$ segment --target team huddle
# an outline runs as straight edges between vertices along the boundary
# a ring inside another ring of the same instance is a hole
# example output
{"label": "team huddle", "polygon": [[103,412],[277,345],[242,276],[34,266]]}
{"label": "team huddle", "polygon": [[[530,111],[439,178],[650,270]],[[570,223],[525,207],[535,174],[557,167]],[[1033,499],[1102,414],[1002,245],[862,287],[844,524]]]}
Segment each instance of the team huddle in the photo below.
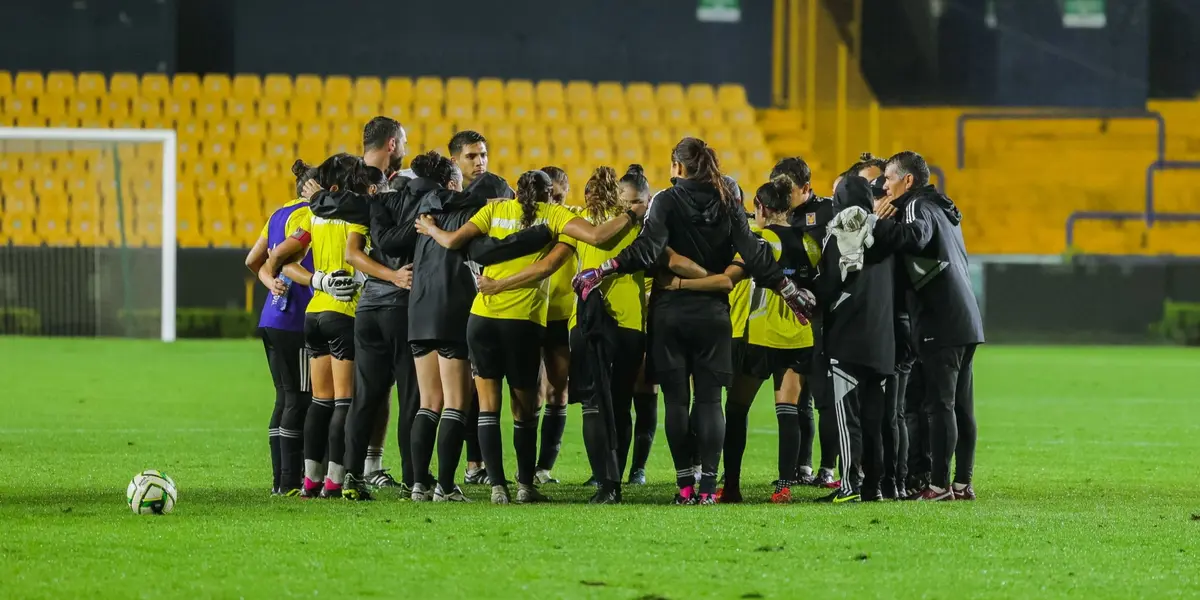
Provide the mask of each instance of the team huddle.
{"label": "team huddle", "polygon": [[[493,504],[544,502],[565,429],[568,401],[581,404],[583,438],[596,490],[590,503],[620,503],[623,484],[643,484],[658,424],[658,393],[662,392],[664,429],[676,473],[676,505],[742,502],[740,479],[751,405],[765,381],[772,380],[778,428],[778,474],[770,501],[790,503],[795,485],[830,488],[820,500],[835,503],[888,499],[971,500],[975,441],[972,359],[983,334],[955,204],[929,184],[929,170],[921,156],[905,151],[885,161],[867,155],[836,179],[832,199],[814,193],[809,167],[800,157],[781,160],[754,193],[751,215],[739,183],[721,173],[715,150],[697,138],[683,138],[671,152],[671,184],[655,194],[638,164],[622,173],[598,166],[584,185],[584,207],[564,206],[570,184],[563,169],[550,166],[521,174],[515,188],[488,170],[487,141],[477,131],[458,131],[449,142],[449,156],[427,151],[402,169],[407,139],[398,121],[378,116],[364,128],[364,156],[336,155],[315,166],[295,162],[296,198],[274,211],[245,264],[269,290],[259,325],[277,395],[269,429],[275,494],[368,500],[382,488],[396,488],[414,501],[469,501],[457,483],[465,445],[465,483],[489,485]],[[505,469],[500,420],[506,381],[516,459],[514,499]],[[401,480],[382,467],[382,448],[392,419],[400,446]],[[391,386],[397,388],[398,414],[390,414]],[[814,471],[813,444],[820,443],[820,463]]]}

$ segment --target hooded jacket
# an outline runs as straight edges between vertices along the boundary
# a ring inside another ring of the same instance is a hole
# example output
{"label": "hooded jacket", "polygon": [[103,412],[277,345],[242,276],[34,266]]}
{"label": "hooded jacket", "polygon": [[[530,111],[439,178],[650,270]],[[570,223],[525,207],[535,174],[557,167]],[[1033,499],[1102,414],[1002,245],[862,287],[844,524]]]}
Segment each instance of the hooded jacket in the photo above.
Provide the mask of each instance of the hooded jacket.
{"label": "hooded jacket", "polygon": [[967,255],[961,229],[962,215],[953,202],[930,185],[909,191],[892,202],[897,211],[893,218],[878,220],[874,230],[876,247],[898,254],[903,284],[916,293],[915,322],[920,348],[933,348],[984,343],[982,320],[970,279]]}
{"label": "hooded jacket", "polygon": [[[833,360],[869,368],[882,375],[891,375],[895,370],[894,293],[894,259],[892,254],[873,245],[865,249],[861,270],[846,272],[844,280],[840,264],[841,254],[836,238],[829,234],[824,241],[816,283],[818,304],[822,311],[824,352]],[[873,208],[873,199],[867,180],[857,176],[847,176],[839,183],[834,199],[834,209],[840,211],[852,206],[870,212]]]}
{"label": "hooded jacket", "polygon": [[[617,273],[628,273],[643,271],[655,264],[668,245],[677,253],[692,260],[709,272],[721,273],[732,263],[735,253],[740,254],[748,271],[762,286],[774,289],[780,284],[784,276],[782,269],[776,262],[769,247],[760,243],[750,230],[744,211],[741,206],[730,206],[723,202],[716,188],[710,183],[675,177],[672,187],[658,193],[651,200],[641,234],[616,257]],[[724,292],[702,292],[690,290],[655,290],[655,306],[661,307],[679,301],[706,298],[728,304],[728,294]]]}
{"label": "hooded jacket", "polygon": [[[467,261],[488,265],[541,251],[555,239],[548,227],[540,224],[500,240],[487,236],[476,237],[461,250],[448,250],[428,236],[419,236],[414,254],[412,288],[408,304],[410,341],[436,340],[465,343],[467,321],[477,290],[475,279],[476,272]],[[487,202],[491,189],[477,187],[474,192],[456,192],[439,187],[428,192],[420,199],[417,214],[431,214],[443,230],[452,231],[459,229]]]}

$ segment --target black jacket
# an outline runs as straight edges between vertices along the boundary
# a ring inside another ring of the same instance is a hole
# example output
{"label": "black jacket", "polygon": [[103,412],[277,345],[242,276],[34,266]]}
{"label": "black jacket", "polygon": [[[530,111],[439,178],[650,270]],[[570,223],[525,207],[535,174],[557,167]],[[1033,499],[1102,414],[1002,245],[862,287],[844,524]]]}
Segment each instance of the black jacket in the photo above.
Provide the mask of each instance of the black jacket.
{"label": "black jacket", "polygon": [[[732,263],[735,253],[740,253],[747,270],[762,286],[774,289],[784,279],[783,271],[775,261],[770,248],[762,245],[751,232],[742,206],[730,206],[722,202],[716,188],[708,183],[676,177],[673,186],[656,194],[652,200],[639,236],[617,256],[617,272],[624,273],[643,271],[655,264],[669,245],[677,253],[692,260],[709,272],[721,273]],[[655,290],[655,307],[662,307],[680,301],[706,298],[728,304],[728,294],[723,292],[700,292],[688,290]]]}
{"label": "black jacket", "polygon": [[487,197],[487,199],[500,198],[507,198],[512,199],[516,197],[515,193],[506,181],[500,176],[489,172],[485,172],[474,180],[464,188],[464,192],[476,192]]}
{"label": "black jacket", "polygon": [[581,402],[585,410],[596,408],[605,424],[604,430],[610,442],[604,446],[613,450],[609,456],[592,458],[593,465],[604,464],[603,472],[594,473],[600,479],[620,482],[621,474],[615,450],[619,447],[617,430],[611,396],[614,358],[619,349],[618,324],[607,310],[601,293],[591,293],[586,300],[579,300],[577,326],[583,338],[583,348],[575,349],[571,362],[569,399],[570,403]]}
{"label": "black jacket", "polygon": [[951,200],[937,191],[931,184],[910,191],[892,202],[897,211],[895,218],[877,221],[874,232],[876,247],[897,253],[902,267],[904,284],[915,291],[916,305],[914,312],[921,349],[984,343],[982,320],[970,278],[967,255],[960,225],[963,216]]}
{"label": "black jacket", "polygon": [[[476,293],[475,274],[467,261],[488,265],[541,251],[555,239],[548,227],[540,224],[499,240],[488,236],[475,237],[462,251],[445,249],[428,236],[419,236],[414,257],[412,289],[408,304],[410,341],[436,340],[465,343],[467,318]],[[432,214],[442,230],[453,231],[460,229],[487,201],[488,191],[476,188],[476,193],[456,192],[439,187],[420,198],[418,214]]]}
{"label": "black jacket", "polygon": [[[823,315],[822,319],[824,351],[830,359],[869,368],[882,375],[891,375],[895,369],[894,260],[891,253],[873,246],[866,250],[862,270],[848,273],[846,279],[842,279],[839,263],[841,256],[835,236],[829,234],[824,241],[817,281],[817,299]],[[849,175],[841,181],[835,193],[835,202],[837,210],[856,205],[871,214],[873,210],[873,199],[866,179]]]}

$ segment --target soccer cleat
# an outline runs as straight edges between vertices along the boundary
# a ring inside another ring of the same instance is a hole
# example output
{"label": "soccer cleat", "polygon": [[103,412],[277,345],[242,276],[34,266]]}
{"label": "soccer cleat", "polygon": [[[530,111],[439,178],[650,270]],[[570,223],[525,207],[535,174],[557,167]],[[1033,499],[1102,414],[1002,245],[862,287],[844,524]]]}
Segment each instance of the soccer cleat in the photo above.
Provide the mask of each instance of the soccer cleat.
{"label": "soccer cleat", "polygon": [[698,501],[696,489],[690,486],[685,488],[681,488],[675,498],[673,503],[676,505],[695,505]]}
{"label": "soccer cleat", "polygon": [[439,483],[434,489],[433,498],[433,502],[452,502],[469,503],[473,501],[466,497],[458,486],[454,486],[453,490],[448,494],[445,493]]}
{"label": "soccer cleat", "polygon": [[718,504],[717,494],[712,494],[700,493],[699,498],[698,505],[714,505]]}
{"label": "soccer cleat", "polygon": [[342,492],[343,486],[334,482],[330,479],[326,478],[320,493],[320,497],[324,499],[339,498],[342,496]]}
{"label": "soccer cleat", "polygon": [[517,503],[521,504],[532,503],[549,502],[550,498],[541,493],[537,488],[532,485],[518,484]]}
{"label": "soccer cleat", "polygon": [[779,504],[786,504],[792,501],[791,491],[790,488],[791,482],[780,480],[774,482],[775,489],[770,498],[772,503]]}
{"label": "soccer cleat", "polygon": [[597,487],[601,486],[599,481],[593,474],[583,485],[586,486]]}
{"label": "soccer cleat", "polygon": [[820,469],[817,474],[813,479],[810,485],[817,487],[830,488],[840,487],[840,484],[835,482],[832,471],[824,469]]}
{"label": "soccer cleat", "polygon": [[898,500],[902,497],[898,490],[894,479],[888,478],[882,478],[880,485],[880,491],[884,500]]}
{"label": "soccer cleat", "polygon": [[554,478],[549,470],[537,470],[534,477],[534,481],[535,485],[556,484],[560,483],[559,480]]}
{"label": "soccer cleat", "polygon": [[427,502],[432,500],[435,493],[422,483],[415,483],[412,487],[410,497],[413,502]]}
{"label": "soccer cleat", "polygon": [[856,503],[860,501],[860,493],[851,490],[847,490],[839,488],[827,496],[817,498],[814,502],[835,504],[848,503]]}
{"label": "soccer cleat", "polygon": [[303,493],[303,488],[297,488],[285,489],[280,489],[280,496],[285,497],[300,497]]}
{"label": "soccer cleat", "polygon": [[797,486],[810,486],[815,484],[816,476],[810,471],[808,472],[798,471],[794,479],[790,483]]}
{"label": "soccer cleat", "polygon": [[464,484],[471,485],[478,485],[487,483],[486,469],[481,467],[476,469],[472,469],[468,468],[465,474]]}
{"label": "soccer cleat", "polygon": [[860,495],[860,501],[865,502],[874,502],[883,501],[885,498],[884,494],[878,489],[864,489]]}
{"label": "soccer cleat", "polygon": [[389,488],[400,488],[402,484],[396,480],[390,474],[387,469],[381,469],[366,474],[365,480],[368,485],[376,489]]}
{"label": "soccer cleat", "polygon": [[492,486],[491,501],[494,504],[510,504],[510,496],[509,491],[506,485],[500,485],[498,486]]}
{"label": "soccer cleat", "polygon": [[953,484],[952,491],[955,500],[973,501],[977,499],[972,484],[966,484],[966,486],[961,489],[957,487],[960,484]]}
{"label": "soccer cleat", "polygon": [[601,487],[588,501],[588,504],[617,504],[621,502],[621,494],[618,487]]}
{"label": "soccer cleat", "polygon": [[302,483],[302,490],[300,496],[303,498],[314,498],[319,497],[321,490],[321,483],[312,480],[305,476]]}
{"label": "soccer cleat", "polygon": [[345,481],[342,487],[342,497],[347,500],[356,501],[369,501],[373,499],[367,481],[351,473],[347,473]]}
{"label": "soccer cleat", "polygon": [[717,492],[715,495],[717,502],[724,504],[735,504],[743,502],[743,497],[740,488],[722,487]]}
{"label": "soccer cleat", "polygon": [[646,476],[645,469],[635,469],[630,472],[628,480],[628,484],[633,485],[646,485]]}
{"label": "soccer cleat", "polygon": [[951,501],[955,499],[955,496],[951,488],[940,491],[935,490],[933,486],[929,486],[920,492],[914,499],[917,501]]}

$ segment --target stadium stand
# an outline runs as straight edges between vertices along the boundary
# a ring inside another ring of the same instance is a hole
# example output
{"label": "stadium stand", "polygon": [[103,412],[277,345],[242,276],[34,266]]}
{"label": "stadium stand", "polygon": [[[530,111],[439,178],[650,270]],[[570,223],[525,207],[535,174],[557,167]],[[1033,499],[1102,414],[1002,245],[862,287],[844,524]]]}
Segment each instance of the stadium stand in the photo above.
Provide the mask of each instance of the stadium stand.
{"label": "stadium stand", "polygon": [[[570,204],[582,204],[583,184],[593,168],[605,163],[621,170],[630,162],[642,163],[656,186],[667,183],[671,147],[682,135],[699,135],[718,147],[724,170],[740,180],[768,172],[774,160],[741,85],[695,85],[572,81],[544,81],[423,77],[360,77],[301,75],[178,75],[116,73],[106,80],[100,73],[0,72],[0,124],[25,127],[174,128],[178,135],[178,237],[181,247],[245,247],[253,243],[268,212],[295,193],[288,169],[297,156],[315,164],[334,152],[361,153],[361,126],[370,117],[381,113],[398,119],[407,127],[410,155],[432,148],[444,152],[453,132],[473,128],[488,136],[492,170],[514,182],[522,171],[551,164],[562,166],[571,176]],[[152,144],[111,148],[37,148],[0,144],[0,245],[116,245],[155,246],[160,232],[160,149]]]}

